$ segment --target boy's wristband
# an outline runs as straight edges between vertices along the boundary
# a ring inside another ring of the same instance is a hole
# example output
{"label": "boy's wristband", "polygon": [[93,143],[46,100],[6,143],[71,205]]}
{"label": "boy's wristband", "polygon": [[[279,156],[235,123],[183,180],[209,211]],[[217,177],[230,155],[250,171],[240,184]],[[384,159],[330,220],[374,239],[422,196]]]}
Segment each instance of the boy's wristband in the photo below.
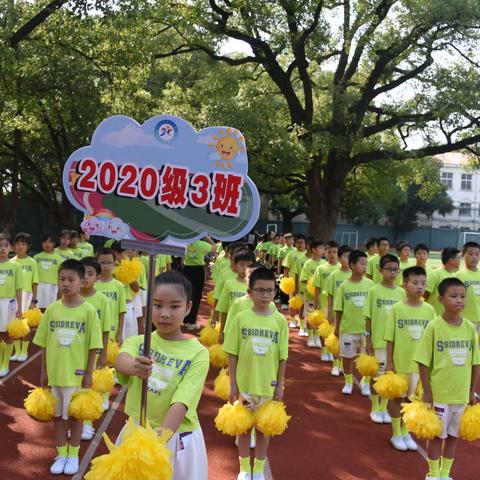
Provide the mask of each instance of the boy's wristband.
{"label": "boy's wristband", "polygon": [[371,336],[371,332],[365,331],[365,336],[367,337]]}

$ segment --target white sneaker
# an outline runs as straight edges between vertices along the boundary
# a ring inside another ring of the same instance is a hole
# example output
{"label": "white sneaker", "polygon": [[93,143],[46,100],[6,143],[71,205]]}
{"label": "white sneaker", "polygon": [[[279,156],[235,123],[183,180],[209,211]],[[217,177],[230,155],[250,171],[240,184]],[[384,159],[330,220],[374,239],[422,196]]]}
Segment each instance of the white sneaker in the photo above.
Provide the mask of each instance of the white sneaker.
{"label": "white sneaker", "polygon": [[252,479],[253,480],[265,480],[265,478],[264,473],[254,473]]}
{"label": "white sneaker", "polygon": [[17,354],[15,354],[10,357],[10,361],[20,361],[19,359],[19,355]]}
{"label": "white sneaker", "polygon": [[252,476],[250,472],[240,472],[237,477],[237,480],[252,480]]}
{"label": "white sneaker", "polygon": [[418,449],[418,447],[416,443],[412,438],[410,434],[407,434],[402,437],[406,446],[407,446],[408,450],[415,451],[419,450]]}
{"label": "white sneaker", "polygon": [[335,366],[333,366],[331,372],[331,376],[335,376],[336,377],[340,376],[340,371],[339,367]]}
{"label": "white sneaker", "polygon": [[307,341],[307,347],[308,347],[312,348],[315,347],[315,341],[313,337],[309,337]]}
{"label": "white sneaker", "polygon": [[67,459],[67,457],[61,456],[57,456],[54,462],[50,468],[50,470],[51,474],[56,475],[63,474]]}
{"label": "white sneaker", "polygon": [[309,337],[309,333],[308,333],[307,329],[303,329],[303,336],[305,337]]}
{"label": "white sneaker", "polygon": [[329,361],[332,361],[333,363],[334,359],[334,355],[332,353],[328,353]]}
{"label": "white sneaker", "polygon": [[103,411],[105,411],[109,410],[110,406],[109,399],[107,399],[103,401],[102,406]]}
{"label": "white sneaker", "polygon": [[7,368],[2,368],[4,369],[0,369],[0,378],[2,378],[8,375],[9,373],[9,369]]}
{"label": "white sneaker", "polygon": [[19,362],[23,362],[27,360],[28,359],[28,355],[22,354],[24,355],[18,355],[17,357],[17,361]]}
{"label": "white sneaker", "polygon": [[77,473],[79,469],[79,458],[77,457],[67,457],[65,467],[63,471],[64,475],[73,475]]}
{"label": "white sneaker", "polygon": [[402,436],[392,436],[390,440],[392,442],[391,443],[396,450],[403,451],[407,451],[408,449]]}
{"label": "white sneaker", "polygon": [[[95,434],[95,429],[91,426],[87,424],[84,424],[83,427],[81,438],[83,440],[87,441],[92,440]],[[72,457],[67,457],[70,458]]]}
{"label": "white sneaker", "polygon": [[384,425],[385,424],[391,424],[391,418],[388,412],[389,411],[384,411],[382,412],[381,412]]}
{"label": "white sneaker", "polygon": [[303,337],[304,336],[303,333],[303,329],[300,328],[297,334],[299,337]]}
{"label": "white sneaker", "polygon": [[289,328],[296,328],[297,326],[295,322],[291,321],[289,324]]}
{"label": "white sneaker", "polygon": [[322,345],[320,337],[315,336],[314,339],[315,347],[320,348],[322,348]]}
{"label": "white sneaker", "polygon": [[361,395],[368,397],[371,395],[371,391],[370,386],[368,383],[362,383],[361,386]]}
{"label": "white sneaker", "polygon": [[343,388],[342,389],[342,394],[349,395],[351,395],[353,390],[353,383],[351,384],[345,384]]}
{"label": "white sneaker", "polygon": [[377,411],[374,411],[370,413],[370,417],[372,421],[373,422],[377,424],[383,424],[383,420],[381,412]]}
{"label": "white sneaker", "polygon": [[324,353],[322,353],[320,358],[322,362],[328,362],[330,361],[329,358],[328,354]]}

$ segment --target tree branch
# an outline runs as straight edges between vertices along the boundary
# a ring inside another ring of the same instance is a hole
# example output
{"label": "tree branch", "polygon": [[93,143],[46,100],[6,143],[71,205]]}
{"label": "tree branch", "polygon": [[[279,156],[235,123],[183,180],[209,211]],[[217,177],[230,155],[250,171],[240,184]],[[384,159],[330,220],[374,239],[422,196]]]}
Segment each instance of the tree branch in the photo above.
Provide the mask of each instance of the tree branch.
{"label": "tree branch", "polygon": [[418,114],[395,115],[391,118],[383,121],[379,121],[375,124],[370,126],[364,127],[363,132],[365,138],[390,129],[394,127],[403,125],[407,123],[414,122],[418,122],[431,121],[435,119],[434,113],[429,112],[428,113]]}

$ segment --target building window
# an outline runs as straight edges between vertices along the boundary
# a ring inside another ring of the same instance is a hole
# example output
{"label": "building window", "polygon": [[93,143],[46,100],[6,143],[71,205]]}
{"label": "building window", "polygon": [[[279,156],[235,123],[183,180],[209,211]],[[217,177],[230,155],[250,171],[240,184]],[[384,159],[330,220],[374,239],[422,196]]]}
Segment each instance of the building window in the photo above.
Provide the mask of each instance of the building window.
{"label": "building window", "polygon": [[461,190],[472,190],[472,174],[462,174],[461,177]]}
{"label": "building window", "polygon": [[466,216],[471,216],[471,203],[460,203],[459,211],[459,215]]}
{"label": "building window", "polygon": [[453,187],[453,173],[451,172],[442,172],[441,175],[441,179],[440,177],[441,183],[443,183],[446,187],[447,189],[451,190]]}

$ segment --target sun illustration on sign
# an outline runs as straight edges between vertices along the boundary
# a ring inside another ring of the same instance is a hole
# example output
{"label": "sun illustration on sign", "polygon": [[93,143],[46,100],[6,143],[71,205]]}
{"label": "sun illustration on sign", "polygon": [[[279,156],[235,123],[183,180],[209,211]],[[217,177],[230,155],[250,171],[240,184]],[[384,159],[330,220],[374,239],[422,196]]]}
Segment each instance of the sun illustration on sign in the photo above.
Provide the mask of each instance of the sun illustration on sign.
{"label": "sun illustration on sign", "polygon": [[225,169],[231,169],[233,166],[233,161],[238,152],[246,153],[245,146],[244,137],[236,130],[230,128],[226,129],[219,129],[218,134],[211,137],[215,141],[208,144],[210,147],[215,148],[220,157],[216,159],[216,166]]}

